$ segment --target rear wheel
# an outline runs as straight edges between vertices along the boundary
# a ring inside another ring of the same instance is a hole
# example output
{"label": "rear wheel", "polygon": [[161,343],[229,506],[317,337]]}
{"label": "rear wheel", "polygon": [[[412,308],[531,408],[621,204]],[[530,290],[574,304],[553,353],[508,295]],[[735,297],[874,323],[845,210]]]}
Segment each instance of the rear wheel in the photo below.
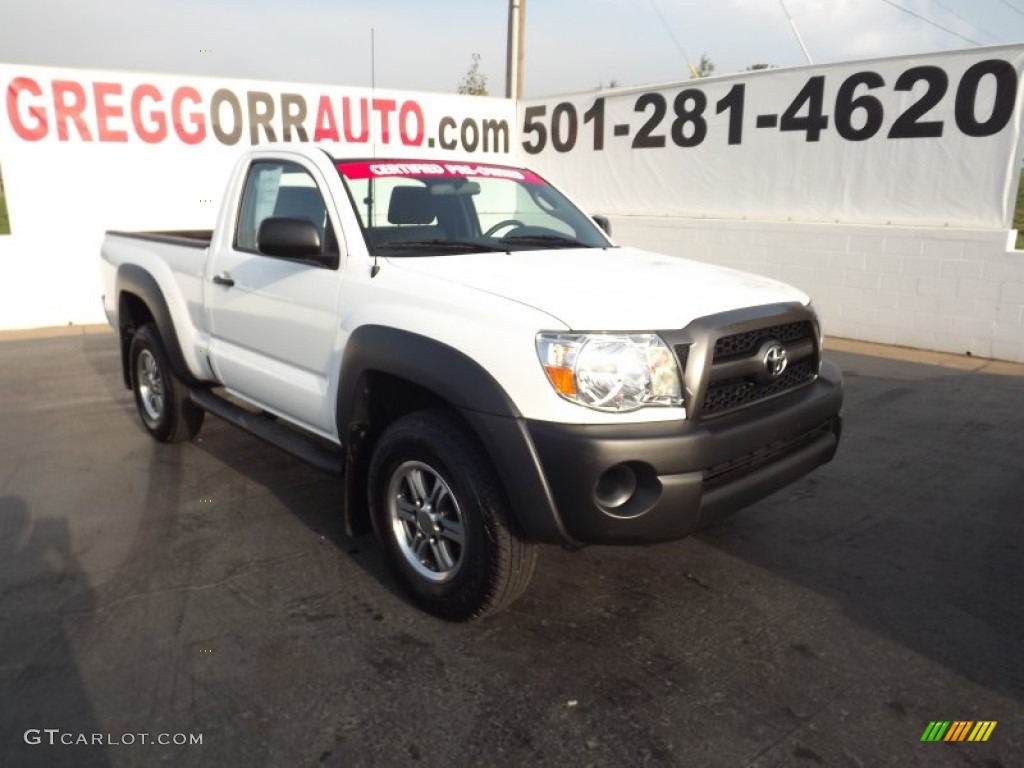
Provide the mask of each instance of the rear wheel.
{"label": "rear wheel", "polygon": [[151,436],[161,442],[175,442],[192,439],[199,433],[205,412],[190,401],[186,387],[174,377],[159,334],[154,324],[150,323],[138,329],[133,336],[129,350],[129,359],[133,391],[138,411],[144,426]]}
{"label": "rear wheel", "polygon": [[536,562],[536,547],[515,532],[500,488],[489,465],[464,427],[451,415],[443,411],[422,411],[402,417],[387,428],[376,445],[369,470],[369,495],[374,527],[399,575],[418,604],[427,611],[447,620],[462,621],[497,611],[514,601],[527,587]]}

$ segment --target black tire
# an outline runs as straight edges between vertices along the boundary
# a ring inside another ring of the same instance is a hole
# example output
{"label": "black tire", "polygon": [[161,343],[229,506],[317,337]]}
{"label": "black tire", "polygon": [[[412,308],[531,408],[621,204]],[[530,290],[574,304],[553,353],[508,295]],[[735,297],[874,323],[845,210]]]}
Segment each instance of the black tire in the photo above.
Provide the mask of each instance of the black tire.
{"label": "black tire", "polygon": [[417,604],[431,614],[450,621],[465,621],[498,611],[518,598],[528,585],[536,563],[536,545],[522,538],[513,527],[502,491],[482,450],[454,416],[444,411],[429,410],[412,413],[397,420],[384,431],[374,449],[368,476],[369,502],[374,528],[396,571]]}
{"label": "black tire", "polygon": [[155,324],[149,323],[139,328],[133,335],[129,350],[129,361],[133,391],[137,408],[143,424],[151,436],[158,441],[169,443],[189,440],[195,437],[201,428],[205,412],[189,400],[186,387],[174,376]]}

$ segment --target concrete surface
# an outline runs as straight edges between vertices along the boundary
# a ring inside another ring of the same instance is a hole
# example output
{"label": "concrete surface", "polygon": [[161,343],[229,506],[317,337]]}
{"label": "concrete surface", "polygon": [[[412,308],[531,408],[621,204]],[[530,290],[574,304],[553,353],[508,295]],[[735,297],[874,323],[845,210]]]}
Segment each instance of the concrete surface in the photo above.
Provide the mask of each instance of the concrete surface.
{"label": "concrete surface", "polygon": [[[913,352],[866,347],[832,353],[847,372],[847,427],[838,461],[717,528],[688,540],[646,548],[595,548],[573,554],[545,547],[533,585],[512,610],[473,625],[447,625],[418,612],[403,601],[372,539],[343,543],[338,523],[339,489],[334,481],[210,417],[198,442],[174,447],[154,444],[141,430],[129,392],[121,388],[115,340],[109,332],[0,342],[0,766],[391,766],[395,765],[974,766],[1024,765],[1024,501],[1024,369],[955,357],[912,362]],[[998,720],[988,743],[920,743],[929,720]],[[109,745],[26,745],[27,729],[57,729],[68,738],[100,734]],[[116,744],[140,733],[202,734],[201,745]]]}

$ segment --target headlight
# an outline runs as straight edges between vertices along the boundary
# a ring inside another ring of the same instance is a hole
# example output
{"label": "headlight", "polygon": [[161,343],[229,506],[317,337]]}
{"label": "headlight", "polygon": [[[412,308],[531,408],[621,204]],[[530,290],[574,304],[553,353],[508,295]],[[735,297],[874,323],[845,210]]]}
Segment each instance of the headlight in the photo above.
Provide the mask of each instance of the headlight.
{"label": "headlight", "polygon": [[656,334],[575,334],[541,333],[536,338],[538,356],[551,384],[560,395],[576,403],[602,411],[631,411],[648,405],[675,406],[682,404],[680,376],[677,363],[671,351]]}

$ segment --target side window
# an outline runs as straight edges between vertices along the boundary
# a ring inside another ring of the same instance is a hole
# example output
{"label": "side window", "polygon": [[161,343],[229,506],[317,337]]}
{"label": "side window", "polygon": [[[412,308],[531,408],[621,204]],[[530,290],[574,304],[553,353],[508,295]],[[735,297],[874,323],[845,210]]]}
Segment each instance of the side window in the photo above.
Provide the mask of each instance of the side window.
{"label": "side window", "polygon": [[338,242],[328,217],[324,200],[312,176],[298,164],[282,161],[258,161],[251,165],[245,184],[236,228],[234,245],[236,249],[251,252],[258,252],[257,233],[263,220],[271,216],[307,219],[318,228],[325,255],[338,255]]}

